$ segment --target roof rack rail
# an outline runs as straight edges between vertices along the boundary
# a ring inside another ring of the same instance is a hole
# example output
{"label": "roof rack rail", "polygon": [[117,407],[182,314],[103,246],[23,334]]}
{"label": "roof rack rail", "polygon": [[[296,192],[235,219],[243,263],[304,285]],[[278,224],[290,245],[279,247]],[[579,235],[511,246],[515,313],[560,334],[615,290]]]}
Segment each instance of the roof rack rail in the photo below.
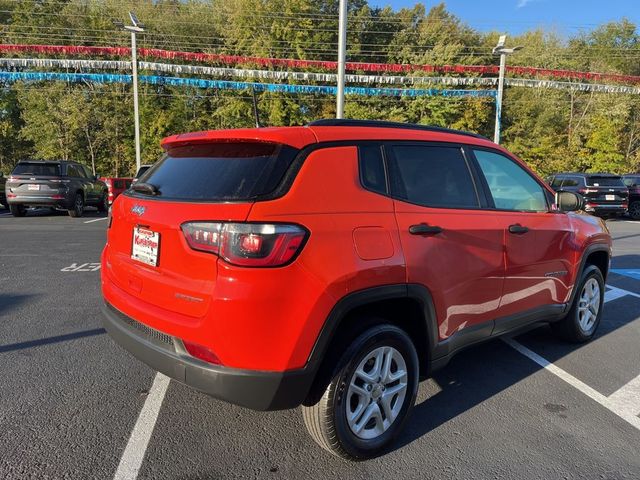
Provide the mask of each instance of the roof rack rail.
{"label": "roof rack rail", "polygon": [[333,126],[356,127],[392,128],[397,129],[419,130],[435,132],[448,133],[469,136],[489,140],[488,138],[481,135],[469,132],[435,126],[414,124],[389,121],[373,120],[339,119],[320,119],[308,123],[307,126]]}

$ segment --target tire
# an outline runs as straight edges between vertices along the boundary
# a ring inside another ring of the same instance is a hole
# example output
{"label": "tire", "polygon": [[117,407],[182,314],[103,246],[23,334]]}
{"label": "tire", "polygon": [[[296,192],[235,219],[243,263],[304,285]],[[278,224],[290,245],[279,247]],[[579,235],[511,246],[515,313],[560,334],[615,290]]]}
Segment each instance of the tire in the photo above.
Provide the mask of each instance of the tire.
{"label": "tire", "polygon": [[108,197],[106,192],[104,192],[97,206],[98,212],[103,213],[104,213],[108,212],[109,208],[108,201]]}
{"label": "tire", "polygon": [[84,199],[82,193],[78,192],[74,198],[74,203],[72,209],[68,210],[69,215],[74,218],[77,218],[82,216],[84,209]]}
{"label": "tire", "polygon": [[633,220],[640,220],[640,200],[636,200],[631,203],[628,208],[628,212],[630,216]]}
{"label": "tire", "polygon": [[573,303],[566,317],[559,321],[551,324],[552,328],[557,335],[567,341],[575,343],[583,343],[592,339],[600,323],[603,309],[605,288],[604,279],[600,270],[595,265],[589,265],[585,269],[578,285]]}
{"label": "tire", "polygon": [[26,214],[26,209],[24,205],[16,204],[12,204],[8,206],[11,213],[14,217],[24,217]]}
{"label": "tire", "polygon": [[[414,404],[418,386],[418,358],[414,344],[404,331],[392,325],[384,324],[368,329],[353,341],[339,361],[331,381],[318,403],[308,407],[303,406],[303,418],[310,436],[322,447],[334,455],[351,460],[363,460],[377,456],[393,441],[402,429]],[[386,381],[378,378],[366,382],[362,375],[387,376]],[[383,374],[385,365],[391,365],[388,376]],[[350,423],[347,417],[353,412],[355,420]],[[365,415],[369,415],[369,420],[365,422]],[[387,358],[392,363],[386,364]]]}

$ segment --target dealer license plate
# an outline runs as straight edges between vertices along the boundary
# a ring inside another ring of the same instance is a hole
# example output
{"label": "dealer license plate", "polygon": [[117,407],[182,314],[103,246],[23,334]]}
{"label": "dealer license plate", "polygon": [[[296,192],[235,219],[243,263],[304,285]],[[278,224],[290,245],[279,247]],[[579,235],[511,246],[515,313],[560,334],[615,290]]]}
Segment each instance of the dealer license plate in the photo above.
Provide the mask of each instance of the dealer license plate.
{"label": "dealer license plate", "polygon": [[158,259],[160,239],[160,234],[144,228],[134,227],[133,233],[132,250],[131,258],[140,262],[153,266],[158,266]]}

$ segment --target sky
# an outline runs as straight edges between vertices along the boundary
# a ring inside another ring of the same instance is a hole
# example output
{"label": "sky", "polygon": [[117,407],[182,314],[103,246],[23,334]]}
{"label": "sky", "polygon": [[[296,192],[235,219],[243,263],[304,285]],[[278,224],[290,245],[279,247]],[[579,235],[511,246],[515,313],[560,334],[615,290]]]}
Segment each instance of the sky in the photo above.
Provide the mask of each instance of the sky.
{"label": "sky", "polygon": [[[618,20],[625,17],[640,26],[640,0],[470,0],[444,0],[448,10],[473,27],[481,31],[495,30],[515,34],[541,26],[555,29],[559,34],[568,35],[583,30],[590,30],[603,23]],[[394,9],[413,6],[418,0],[369,0],[370,5],[383,7],[389,5]],[[421,0],[427,9],[439,3],[437,0]]]}

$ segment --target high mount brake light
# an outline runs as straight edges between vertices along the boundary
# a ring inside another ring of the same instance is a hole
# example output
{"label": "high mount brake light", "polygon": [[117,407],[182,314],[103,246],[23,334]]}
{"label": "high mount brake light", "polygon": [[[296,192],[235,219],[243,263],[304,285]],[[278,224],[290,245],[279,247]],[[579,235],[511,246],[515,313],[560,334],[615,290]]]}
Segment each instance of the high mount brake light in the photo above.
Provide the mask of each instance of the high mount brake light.
{"label": "high mount brake light", "polygon": [[289,262],[300,250],[307,236],[307,231],[298,225],[279,224],[189,222],[182,225],[182,230],[189,245],[192,249],[216,254],[232,265],[252,267],[274,267],[281,266]]}

